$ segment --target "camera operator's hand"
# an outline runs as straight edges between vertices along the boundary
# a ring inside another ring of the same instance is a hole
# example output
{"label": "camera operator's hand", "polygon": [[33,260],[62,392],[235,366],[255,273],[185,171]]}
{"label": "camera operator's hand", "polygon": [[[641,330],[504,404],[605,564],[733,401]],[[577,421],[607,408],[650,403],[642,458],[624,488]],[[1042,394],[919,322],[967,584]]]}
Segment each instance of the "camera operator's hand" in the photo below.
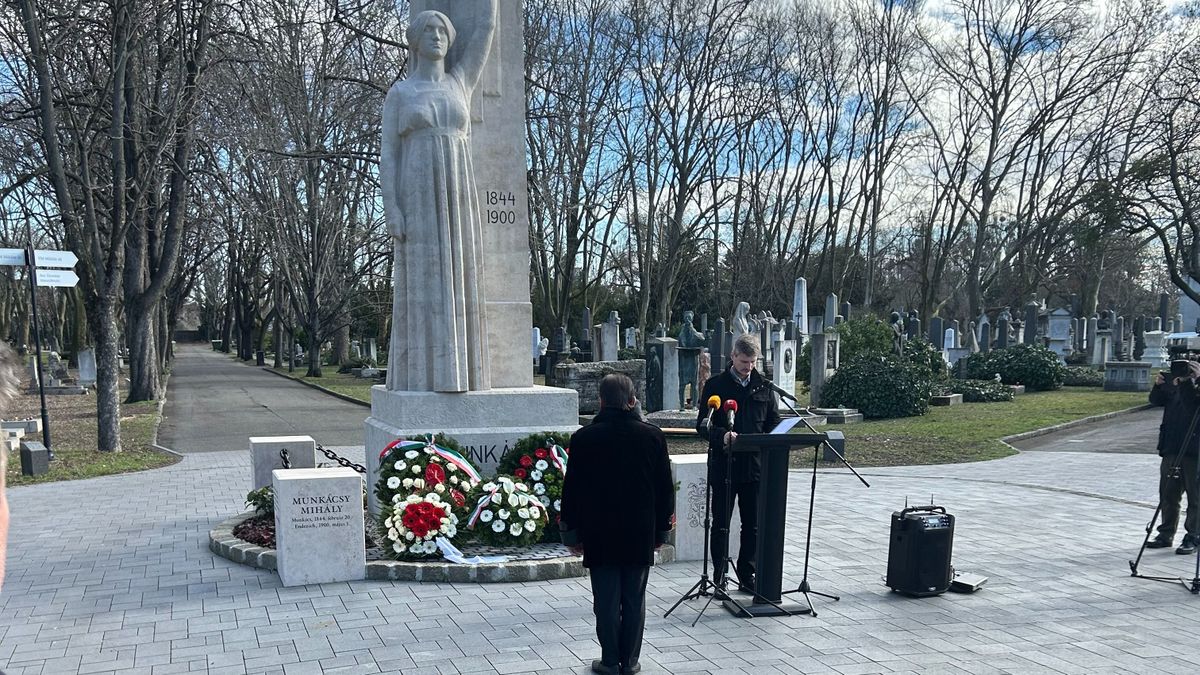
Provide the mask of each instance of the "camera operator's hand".
{"label": "camera operator's hand", "polygon": [[1161,372],[1155,375],[1154,383],[1156,386],[1161,385],[1165,383],[1165,377]]}

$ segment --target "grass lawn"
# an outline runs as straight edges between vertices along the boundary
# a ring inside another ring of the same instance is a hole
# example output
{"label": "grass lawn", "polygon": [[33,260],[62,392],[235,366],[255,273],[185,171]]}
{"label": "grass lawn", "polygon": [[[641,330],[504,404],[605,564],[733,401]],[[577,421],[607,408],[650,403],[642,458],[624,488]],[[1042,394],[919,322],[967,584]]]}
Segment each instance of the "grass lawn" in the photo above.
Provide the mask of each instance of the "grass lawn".
{"label": "grass lawn", "polygon": [[380,382],[374,379],[357,378],[349,374],[338,374],[336,366],[327,366],[322,368],[323,377],[305,377],[306,367],[297,367],[292,373],[288,373],[286,366],[279,368],[270,368],[276,372],[297,380],[317,385],[335,392],[369,404],[370,400],[370,387]]}
{"label": "grass lawn", "polygon": [[[1003,437],[1090,416],[1134,407],[1146,402],[1146,394],[1135,392],[1105,392],[1097,388],[1067,387],[1057,391],[1028,393],[1016,396],[1012,402],[992,403],[972,403],[949,407],[931,407],[928,414],[918,417],[870,421],[842,426],[829,424],[821,430],[840,430],[845,433],[847,457],[854,466],[888,466],[964,462],[994,459],[1014,454],[1013,450],[999,441]],[[693,438],[670,438],[669,443],[672,453],[705,452],[704,444]],[[811,454],[793,453],[793,466],[811,465]],[[835,466],[822,461],[821,466]]]}
{"label": "grass lawn", "polygon": [[[123,451],[119,453],[101,453],[96,450],[96,400],[94,394],[82,395],[47,396],[52,446],[56,459],[50,463],[50,471],[42,476],[30,477],[21,474],[19,453],[13,452],[8,461],[7,480],[9,486],[86,478],[151,469],[169,465],[179,461],[177,456],[151,448],[157,412],[157,403],[152,401],[122,405],[120,422]],[[5,414],[5,418],[41,417],[39,397],[36,393],[23,393],[14,399]],[[42,441],[39,433],[36,440]]]}

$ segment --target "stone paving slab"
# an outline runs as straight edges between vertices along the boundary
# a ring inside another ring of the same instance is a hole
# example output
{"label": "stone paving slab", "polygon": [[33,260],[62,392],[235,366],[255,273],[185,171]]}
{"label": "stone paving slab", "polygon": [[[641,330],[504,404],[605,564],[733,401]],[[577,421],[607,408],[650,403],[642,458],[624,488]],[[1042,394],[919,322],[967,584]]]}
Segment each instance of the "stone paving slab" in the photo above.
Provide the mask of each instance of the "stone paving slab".
{"label": "stone paving slab", "polygon": [[[1136,553],[1153,495],[1156,457],[1131,455],[1035,452],[981,464],[871,470],[869,491],[844,472],[823,472],[819,479],[810,581],[815,589],[841,594],[840,603],[816,599],[819,616],[741,620],[713,607],[692,627],[700,602],[689,602],[667,620],[662,614],[699,575],[699,563],[675,563],[654,568],[650,577],[644,672],[915,673],[1194,673],[1199,599],[1180,587],[1129,578],[1126,560]],[[428,584],[368,581],[282,589],[274,572],[247,568],[216,557],[206,549],[208,528],[242,508],[250,469],[245,451],[191,454],[177,465],[146,473],[10,489],[13,517],[8,578],[0,601],[0,667],[7,673],[173,672],[254,673],[428,672],[435,673],[582,672],[597,653],[587,579],[504,585]],[[890,514],[905,501],[926,501],[931,493],[957,516],[955,566],[987,575],[990,581],[979,593],[912,600],[892,594],[883,585]],[[799,470],[790,477],[786,585],[793,588],[801,578],[809,475]],[[1145,572],[1191,576],[1193,560],[1167,551],[1148,552]],[[357,462],[362,449],[339,448]]]}

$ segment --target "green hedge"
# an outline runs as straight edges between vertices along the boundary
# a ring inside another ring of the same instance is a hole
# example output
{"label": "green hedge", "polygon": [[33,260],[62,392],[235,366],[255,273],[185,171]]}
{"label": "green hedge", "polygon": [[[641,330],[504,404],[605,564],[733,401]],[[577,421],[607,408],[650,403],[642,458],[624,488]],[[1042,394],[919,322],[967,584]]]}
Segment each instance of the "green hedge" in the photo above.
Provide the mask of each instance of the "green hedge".
{"label": "green hedge", "polygon": [[1065,369],[1054,352],[1040,345],[1017,345],[1006,348],[972,354],[966,356],[964,368],[965,379],[980,380],[991,380],[998,374],[1004,384],[1021,384],[1031,391],[1059,389],[1063,384]]}
{"label": "green hedge", "polygon": [[964,402],[1006,402],[1014,400],[1013,390],[1007,385],[999,382],[982,380],[954,380],[949,385],[949,392],[957,394],[962,394]]}
{"label": "green hedge", "polygon": [[821,405],[825,407],[844,407],[857,408],[866,418],[888,418],[917,416],[927,413],[933,382],[928,366],[891,355],[874,354],[843,364],[825,385],[821,393]]}
{"label": "green hedge", "polygon": [[1077,366],[1065,366],[1063,376],[1063,385],[1068,386],[1095,387],[1102,387],[1104,383],[1104,374],[1089,367]]}

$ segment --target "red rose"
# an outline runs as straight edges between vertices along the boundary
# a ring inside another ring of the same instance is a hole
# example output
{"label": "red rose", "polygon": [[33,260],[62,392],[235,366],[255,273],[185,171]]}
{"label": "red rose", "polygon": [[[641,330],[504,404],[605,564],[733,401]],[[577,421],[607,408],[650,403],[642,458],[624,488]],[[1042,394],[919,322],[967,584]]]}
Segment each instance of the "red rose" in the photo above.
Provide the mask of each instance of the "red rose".
{"label": "red rose", "polygon": [[526,467],[530,467],[533,463],[533,459],[529,455],[525,455],[520,458],[520,462],[521,466]]}
{"label": "red rose", "polygon": [[528,475],[524,468],[518,468],[514,471],[514,475],[519,478],[523,479]]}
{"label": "red rose", "polygon": [[425,472],[425,480],[429,488],[431,488],[446,481],[446,477],[444,469],[439,465],[430,463],[432,464],[427,465]]}
{"label": "red rose", "polygon": [[450,495],[452,500],[456,506],[461,507],[465,506],[466,500],[465,496],[461,492],[456,489],[451,488]]}
{"label": "red rose", "polygon": [[540,459],[545,459],[548,455],[547,450],[543,448],[539,448],[535,450],[535,456]]}

